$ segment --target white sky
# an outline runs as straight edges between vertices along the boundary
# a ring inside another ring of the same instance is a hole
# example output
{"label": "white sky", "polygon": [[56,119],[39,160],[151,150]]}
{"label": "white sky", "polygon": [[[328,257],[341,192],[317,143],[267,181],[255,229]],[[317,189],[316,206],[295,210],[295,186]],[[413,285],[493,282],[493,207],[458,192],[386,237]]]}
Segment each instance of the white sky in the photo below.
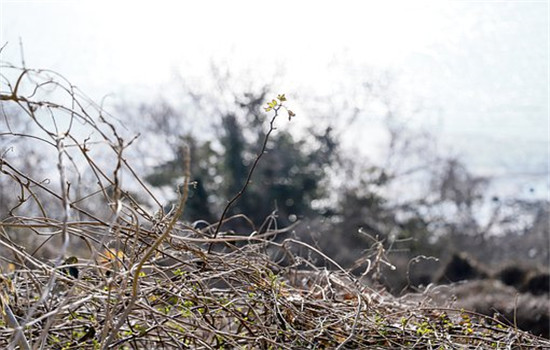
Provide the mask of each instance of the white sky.
{"label": "white sky", "polygon": [[[327,95],[357,91],[374,70],[387,70],[397,77],[396,99],[406,105],[422,107],[415,117],[421,125],[429,125],[456,151],[464,153],[479,172],[513,176],[522,173],[534,174],[543,191],[548,191],[548,39],[549,7],[546,1],[296,1],[17,1],[0,0],[0,45],[8,43],[1,55],[1,60],[20,64],[19,37],[23,43],[27,67],[57,70],[96,100],[110,93],[142,94],[146,91],[157,91],[170,82],[176,71],[200,83],[200,78],[207,74],[211,62],[222,62],[236,71],[267,82],[282,68],[284,77],[276,88],[290,96]],[[370,130],[357,130],[352,142],[360,142]],[[532,175],[524,181],[532,186]]]}
{"label": "white sky", "polygon": [[378,1],[375,6],[358,5],[362,2],[352,2],[348,5],[319,1],[282,1],[266,4],[256,1],[204,1],[191,3],[182,1],[10,1],[2,0],[2,42],[10,42],[3,59],[15,59],[19,56],[18,37],[23,39],[27,66],[45,66],[62,71],[74,80],[89,84],[94,88],[107,88],[112,84],[147,84],[169,79],[175,67],[192,64],[194,69],[207,67],[211,58],[231,57],[238,67],[260,62],[276,62],[284,64],[291,73],[318,80],[320,72],[335,55],[343,52],[360,62],[382,65],[397,64],[406,59],[411,52],[444,38],[444,19],[440,17],[441,6]]}

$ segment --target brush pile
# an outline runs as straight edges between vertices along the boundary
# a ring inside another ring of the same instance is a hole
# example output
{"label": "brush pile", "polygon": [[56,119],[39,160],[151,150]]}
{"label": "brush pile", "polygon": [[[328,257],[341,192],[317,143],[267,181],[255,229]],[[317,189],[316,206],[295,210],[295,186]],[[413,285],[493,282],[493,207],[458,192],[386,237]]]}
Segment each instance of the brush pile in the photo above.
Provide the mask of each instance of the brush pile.
{"label": "brush pile", "polygon": [[[382,289],[363,282],[378,271],[384,255],[381,244],[374,245],[365,258],[367,268],[360,280],[314,247],[291,237],[293,227],[277,230],[273,217],[259,229],[252,224],[248,232],[224,232],[224,224],[237,218],[222,216],[221,223],[194,225],[178,221],[185,206],[191,174],[184,174],[179,203],[168,213],[123,155],[135,139],[122,136],[116,122],[56,73],[6,67],[16,77],[2,76],[10,91],[1,91],[3,119],[7,122],[1,129],[0,179],[2,186],[13,189],[13,198],[2,198],[2,202],[13,202],[0,224],[1,275],[0,294],[2,317],[0,321],[0,347],[26,349],[178,349],[327,349],[388,348],[448,349],[467,348],[490,349],[518,348],[541,349],[550,347],[550,342],[504,324],[500,320],[461,310],[432,305],[426,300],[393,297]],[[40,171],[26,166],[35,149],[43,149],[50,168]],[[304,251],[321,256],[327,269],[320,269],[307,258]],[[122,186],[122,179],[134,186],[131,191]]]}

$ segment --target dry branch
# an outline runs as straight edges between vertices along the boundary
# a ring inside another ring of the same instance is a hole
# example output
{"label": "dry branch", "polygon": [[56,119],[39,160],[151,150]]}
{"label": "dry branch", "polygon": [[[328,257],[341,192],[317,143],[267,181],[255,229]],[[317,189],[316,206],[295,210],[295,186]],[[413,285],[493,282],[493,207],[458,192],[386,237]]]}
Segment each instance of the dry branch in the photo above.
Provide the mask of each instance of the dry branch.
{"label": "dry branch", "polygon": [[[181,198],[173,216],[150,215],[161,206],[123,154],[134,138],[121,135],[115,121],[60,76],[51,72],[22,69],[8,92],[1,93],[3,119],[11,122],[0,130],[1,139],[0,182],[17,190],[13,195],[14,204],[3,216],[0,225],[3,323],[0,328],[0,347],[68,349],[173,348],[218,349],[225,348],[271,349],[440,348],[549,348],[550,342],[503,324],[497,320],[466,311],[432,306],[426,301],[419,303],[396,298],[384,291],[371,288],[311,245],[290,238],[278,244],[273,238],[292,229],[267,230],[261,234],[242,232],[232,235],[221,235],[222,223],[235,219],[226,217],[228,208],[243,192],[254,171],[254,164],[242,189],[228,204],[212,236],[206,234],[212,227],[198,230],[178,220],[185,207],[190,165],[187,157]],[[6,149],[20,138],[33,140],[37,146],[54,151],[58,182],[44,180],[48,175],[23,169],[19,158],[11,159]],[[316,269],[314,264],[292,253],[298,246],[322,257],[330,269]],[[382,245],[377,243],[364,278],[385,262]],[[147,200],[137,200],[121,181],[123,175],[133,180]],[[16,239],[26,236],[48,242],[32,251]],[[17,118],[27,118],[35,127],[32,134],[17,129]],[[61,94],[61,102],[44,98],[45,87]],[[286,256],[286,264],[275,262],[269,251],[276,251]],[[209,249],[215,243],[226,243],[231,249],[219,251]],[[99,153],[112,161],[107,165],[98,158]],[[66,256],[75,251],[81,253],[78,258]],[[44,253],[49,245],[54,258]],[[309,271],[298,271],[304,265],[310,266]],[[266,140],[273,128],[274,116]]]}

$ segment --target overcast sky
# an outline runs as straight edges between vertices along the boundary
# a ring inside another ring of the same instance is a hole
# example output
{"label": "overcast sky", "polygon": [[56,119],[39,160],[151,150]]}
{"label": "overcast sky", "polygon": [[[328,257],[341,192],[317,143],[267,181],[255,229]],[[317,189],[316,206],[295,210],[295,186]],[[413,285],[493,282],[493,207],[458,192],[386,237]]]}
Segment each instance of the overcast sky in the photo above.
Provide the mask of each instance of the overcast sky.
{"label": "overcast sky", "polygon": [[[23,44],[26,67],[52,69],[61,73],[96,100],[110,93],[139,96],[145,91],[157,91],[172,81],[175,73],[198,80],[206,74],[212,61],[222,63],[238,72],[267,82],[278,72],[283,75],[275,89],[290,95],[312,96],[352,92],[376,71],[391,72],[396,81],[395,100],[419,106],[420,112],[415,114],[419,124],[429,126],[455,151],[463,154],[480,173],[517,178],[516,189],[521,191],[534,186],[540,195],[548,192],[548,115],[549,10],[547,1],[345,1],[271,1],[15,1],[0,0],[1,22],[0,44],[8,43],[1,54],[1,60],[16,64],[21,62],[19,39]],[[353,142],[357,142],[366,131],[357,131]]]}

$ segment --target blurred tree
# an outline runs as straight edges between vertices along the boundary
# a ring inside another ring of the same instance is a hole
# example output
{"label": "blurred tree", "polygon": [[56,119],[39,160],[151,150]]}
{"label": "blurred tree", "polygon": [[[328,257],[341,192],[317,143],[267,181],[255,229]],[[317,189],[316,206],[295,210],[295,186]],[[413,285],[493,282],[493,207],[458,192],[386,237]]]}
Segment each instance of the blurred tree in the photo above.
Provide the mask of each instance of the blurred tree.
{"label": "blurred tree", "polygon": [[[221,143],[224,149],[224,156],[222,161],[223,167],[222,171],[224,180],[224,188],[222,191],[225,197],[229,199],[232,195],[238,193],[243,186],[248,174],[247,168],[245,162],[247,147],[243,134],[243,126],[239,124],[235,115],[231,113],[222,116],[222,123],[223,135],[221,139]],[[247,201],[241,201],[241,204],[237,203],[244,213],[249,213],[249,208],[247,206]],[[238,207],[234,206],[229,213],[234,213]]]}
{"label": "blurred tree", "polygon": [[[271,135],[267,148],[245,193],[231,208],[230,214],[245,214],[254,224],[259,225],[272,213],[276,212],[279,224],[286,225],[298,218],[321,212],[321,208],[313,208],[312,203],[328,194],[326,186],[328,171],[337,160],[338,144],[333,135],[331,127],[317,131],[310,128],[307,137],[297,138],[287,131],[278,130]],[[265,91],[258,94],[247,93],[236,99],[236,109],[221,111],[218,125],[213,125],[219,136],[218,140],[200,141],[190,135],[180,136],[176,146],[190,145],[192,153],[192,180],[195,184],[191,191],[185,218],[192,221],[199,220],[214,221],[222,210],[227,200],[236,194],[244,185],[250,167],[257,155],[266,132],[267,117],[260,108],[265,99]],[[182,172],[181,152],[176,151],[173,159],[156,166],[146,179],[153,186],[175,186]],[[171,115],[178,116],[163,107],[161,111],[163,120]],[[224,228],[242,229],[237,223]],[[168,125],[174,122],[166,121]]]}
{"label": "blurred tree", "polygon": [[210,222],[215,219],[211,208],[208,186],[212,177],[212,169],[216,168],[216,162],[218,158],[218,154],[213,150],[209,141],[200,143],[191,135],[180,136],[180,145],[174,153],[175,158],[171,160],[154,167],[153,172],[146,176],[145,180],[155,187],[169,186],[174,189],[178,187],[183,169],[184,145],[190,148],[191,159],[195,160],[191,165],[192,181],[184,217],[191,221],[202,219]]}
{"label": "blurred tree", "polygon": [[[276,210],[278,223],[283,226],[299,218],[306,222],[295,230],[301,238],[313,243],[344,266],[351,266],[360,259],[376,240],[383,242],[385,248],[403,260],[400,273],[407,269],[409,260],[418,255],[441,256],[470,242],[475,245],[467,249],[481,251],[481,245],[486,243],[485,238],[503,229],[510,211],[517,213],[511,206],[499,201],[483,213],[490,221],[481,218],[481,208],[487,204],[489,179],[475,175],[455,156],[440,151],[433,134],[401,121],[390,104],[387,108],[387,143],[377,164],[354,153],[344,155],[340,147],[338,134],[344,134],[352,125],[347,124],[335,130],[317,125],[300,134],[279,129],[271,135],[267,148],[245,193],[231,208],[230,214],[245,214],[257,226]],[[256,158],[267,129],[268,117],[261,107],[267,100],[268,88],[260,89],[258,93],[236,93],[225,87],[223,91],[194,93],[180,113],[169,103],[160,103],[142,108],[142,114],[149,115],[157,126],[153,128],[172,151],[165,161],[151,171],[147,179],[153,186],[175,188],[182,171],[181,148],[185,143],[192,148],[192,188],[185,219],[191,221],[202,219],[215,222],[226,204],[243,186],[251,165]],[[206,132],[191,132],[189,124],[203,115],[208,115],[211,122]],[[243,232],[250,227],[243,221],[233,221],[222,228]],[[335,111],[339,116],[346,113],[345,106]],[[330,117],[325,124],[335,125]]]}
{"label": "blurred tree", "polygon": [[309,134],[314,136],[308,140],[304,139],[295,139],[289,132],[280,132],[275,134],[269,145],[269,150],[259,167],[257,176],[251,187],[252,191],[245,196],[244,201],[248,201],[248,206],[260,209],[254,220],[260,220],[276,208],[281,224],[288,224],[291,220],[289,216],[293,215],[297,218],[301,218],[315,214],[322,214],[324,208],[314,208],[312,204],[316,200],[326,198],[329,194],[327,173],[336,161],[337,145],[331,134],[331,129],[329,128],[319,133],[309,129]]}

